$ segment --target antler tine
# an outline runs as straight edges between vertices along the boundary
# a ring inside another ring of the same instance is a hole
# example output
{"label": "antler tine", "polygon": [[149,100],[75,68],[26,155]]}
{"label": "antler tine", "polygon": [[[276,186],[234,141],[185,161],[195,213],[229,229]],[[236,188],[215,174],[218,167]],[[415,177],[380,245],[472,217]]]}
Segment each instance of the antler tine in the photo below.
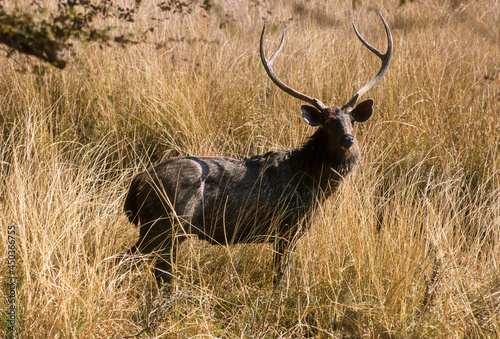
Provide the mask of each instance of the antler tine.
{"label": "antler tine", "polygon": [[360,89],[359,89],[344,107],[353,107],[355,104],[358,98],[364,94],[381,80],[384,76],[388,70],[392,55],[392,50],[393,46],[391,33],[387,23],[383,17],[381,13],[379,13],[385,27],[388,43],[387,52],[383,54],[375,48],[368,43],[359,33],[354,23],[353,24],[354,29],[356,34],[358,38],[363,44],[366,47],[373,53],[379,57],[382,61],[382,65],[379,71],[374,78],[369,81]]}
{"label": "antler tine", "polygon": [[260,43],[260,55],[262,63],[268,75],[273,82],[282,90],[288,94],[298,99],[306,102],[312,105],[321,110],[325,109],[327,107],[322,102],[315,98],[306,95],[295,90],[284,83],[277,77],[273,70],[272,66],[275,59],[280,52],[283,46],[285,37],[285,32],[283,32],[282,38],[279,46],[273,54],[269,60],[266,59],[264,50],[264,46],[265,24],[264,25],[261,36]]}

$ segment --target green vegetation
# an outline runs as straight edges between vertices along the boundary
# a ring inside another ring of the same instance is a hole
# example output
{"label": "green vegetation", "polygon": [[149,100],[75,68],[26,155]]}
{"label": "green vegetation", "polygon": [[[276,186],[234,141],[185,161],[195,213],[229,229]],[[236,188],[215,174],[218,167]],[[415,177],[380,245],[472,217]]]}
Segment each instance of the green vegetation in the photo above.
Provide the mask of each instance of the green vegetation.
{"label": "green vegetation", "polygon": [[[375,5],[360,1],[353,10],[352,1],[236,1],[216,1],[184,11],[164,10],[156,3],[143,3],[137,8],[131,30],[153,28],[140,43],[123,48],[92,42],[74,44],[64,71],[36,59],[15,53],[1,61],[0,78],[0,281],[2,285],[2,311],[8,308],[7,226],[16,224],[17,330],[24,338],[76,338],[123,337],[140,333],[139,338],[214,337],[267,337],[497,338],[500,334],[500,106],[498,1],[412,1],[398,7],[398,1],[380,1]],[[378,70],[379,62],[356,38],[351,26],[353,20],[366,39],[382,50],[387,42],[377,11],[382,12],[392,30],[395,45],[392,65],[384,80],[363,97],[375,99],[374,116],[356,129],[363,156],[363,162],[319,212],[309,233],[300,241],[284,281],[273,286],[270,245],[213,246],[195,239],[182,245],[171,295],[157,293],[149,263],[116,262],[117,255],[135,243],[139,232],[127,220],[121,207],[131,175],[173,155],[217,155],[240,157],[299,146],[314,130],[301,121],[300,102],[277,89],[266,76],[258,57],[258,42],[264,21],[268,23],[268,50],[278,45],[282,30],[287,29],[286,43],[275,65],[275,72],[288,84],[331,105],[341,105]],[[9,335],[7,314],[0,314],[0,336]],[[102,27],[115,25],[117,18],[102,18]],[[33,72],[19,72],[20,64]],[[31,1],[20,1],[17,6],[27,6]]]}

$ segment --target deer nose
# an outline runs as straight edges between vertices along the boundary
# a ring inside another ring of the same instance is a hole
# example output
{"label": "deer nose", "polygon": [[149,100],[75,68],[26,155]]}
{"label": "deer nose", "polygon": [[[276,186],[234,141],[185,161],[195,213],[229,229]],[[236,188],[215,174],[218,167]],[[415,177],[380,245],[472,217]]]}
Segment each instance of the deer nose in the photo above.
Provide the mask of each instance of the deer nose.
{"label": "deer nose", "polygon": [[355,141],[354,137],[353,136],[349,134],[346,134],[341,137],[340,144],[345,150],[347,150],[351,148]]}

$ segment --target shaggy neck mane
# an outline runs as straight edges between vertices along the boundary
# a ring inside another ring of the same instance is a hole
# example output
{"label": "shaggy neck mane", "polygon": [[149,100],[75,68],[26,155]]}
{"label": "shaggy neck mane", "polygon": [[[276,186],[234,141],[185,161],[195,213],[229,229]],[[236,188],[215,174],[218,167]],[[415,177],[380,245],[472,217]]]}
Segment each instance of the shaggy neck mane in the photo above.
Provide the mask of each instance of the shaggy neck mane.
{"label": "shaggy neck mane", "polygon": [[321,182],[333,180],[340,180],[354,169],[359,157],[359,152],[338,152],[341,154],[333,155],[328,153],[327,143],[324,129],[320,128],[303,144],[301,148],[291,151],[289,160],[295,165],[298,170],[306,171],[310,176],[314,177]]}

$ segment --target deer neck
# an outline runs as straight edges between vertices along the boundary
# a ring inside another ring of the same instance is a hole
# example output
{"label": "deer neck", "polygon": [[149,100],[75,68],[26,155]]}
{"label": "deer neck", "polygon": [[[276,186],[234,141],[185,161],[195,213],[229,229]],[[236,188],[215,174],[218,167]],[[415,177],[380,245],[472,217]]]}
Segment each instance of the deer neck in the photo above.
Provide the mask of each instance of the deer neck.
{"label": "deer neck", "polygon": [[303,173],[312,180],[315,184],[320,186],[326,193],[335,189],[343,178],[351,172],[355,168],[360,156],[357,145],[354,145],[355,148],[349,152],[333,152],[327,148],[326,136],[323,129],[319,128],[303,145],[302,147],[291,152],[289,161],[295,166],[297,170]]}

